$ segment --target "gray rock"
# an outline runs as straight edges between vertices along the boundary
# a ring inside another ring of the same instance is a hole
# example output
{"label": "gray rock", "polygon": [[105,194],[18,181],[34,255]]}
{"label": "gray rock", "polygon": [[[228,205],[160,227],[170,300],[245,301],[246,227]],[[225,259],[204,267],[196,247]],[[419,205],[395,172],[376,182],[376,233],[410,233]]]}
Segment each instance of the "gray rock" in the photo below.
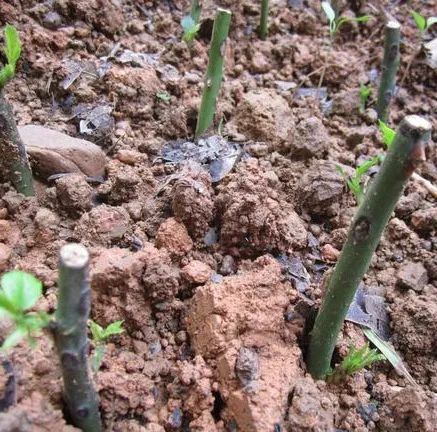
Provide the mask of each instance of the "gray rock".
{"label": "gray rock", "polygon": [[259,359],[258,355],[254,350],[250,348],[242,347],[239,352],[235,367],[236,373],[241,383],[242,383],[246,390],[250,391],[255,390],[256,386],[255,382],[259,376]]}
{"label": "gray rock", "polygon": [[62,17],[55,11],[48,11],[44,16],[42,20],[42,22],[43,26],[52,30],[56,30],[58,28],[62,25]]}
{"label": "gray rock", "polygon": [[428,276],[427,271],[421,263],[407,262],[399,269],[397,276],[397,285],[402,288],[415,290],[416,291],[422,291],[424,287],[428,282]]}
{"label": "gray rock", "polygon": [[86,140],[71,137],[63,133],[38,125],[27,125],[25,126],[19,126],[18,130],[27,150],[35,174],[45,179],[52,175],[62,173],[82,173],[90,177],[100,177],[104,175],[106,159],[104,152],[96,145]]}

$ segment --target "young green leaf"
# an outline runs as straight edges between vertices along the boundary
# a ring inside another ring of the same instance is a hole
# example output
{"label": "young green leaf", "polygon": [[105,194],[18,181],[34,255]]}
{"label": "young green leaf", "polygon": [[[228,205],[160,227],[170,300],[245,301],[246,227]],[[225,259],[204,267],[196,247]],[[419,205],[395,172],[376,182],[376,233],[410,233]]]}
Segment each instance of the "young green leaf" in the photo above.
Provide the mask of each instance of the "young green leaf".
{"label": "young green leaf", "polygon": [[1,287],[6,297],[14,306],[16,310],[24,311],[34,306],[42,293],[42,283],[32,275],[21,271],[11,271],[3,275],[0,282]]}
{"label": "young green leaf", "polygon": [[363,112],[365,111],[367,101],[370,96],[372,92],[371,86],[370,85],[368,86],[362,84],[360,87],[359,93],[360,99],[360,111]]}
{"label": "young green leaf", "polygon": [[321,6],[327,18],[330,23],[334,21],[335,21],[336,15],[335,17],[335,12],[331,5],[328,1],[322,1]]}
{"label": "young green leaf", "polygon": [[113,335],[115,335],[120,334],[124,332],[124,329],[122,327],[124,321],[123,320],[119,320],[114,322],[110,324],[104,329],[103,334],[104,339],[106,339]]}
{"label": "young green leaf", "polygon": [[181,19],[181,25],[184,31],[183,40],[188,43],[189,42],[193,41],[197,34],[200,28],[200,24],[195,22],[193,18],[189,15],[186,16]]}
{"label": "young green leaf", "polygon": [[167,91],[163,90],[161,90],[157,92],[155,96],[156,96],[157,99],[161,100],[166,103],[170,101],[171,100],[171,96],[170,95]]}
{"label": "young green leaf", "polygon": [[104,338],[104,329],[98,324],[91,320],[88,321],[90,322],[88,322],[92,336],[93,341],[98,342],[103,340]]}
{"label": "young green leaf", "polygon": [[29,334],[26,328],[21,326],[16,328],[13,332],[6,337],[1,348],[4,350],[11,348],[16,345]]}
{"label": "young green leaf", "polygon": [[396,134],[395,130],[391,129],[387,124],[380,120],[378,121],[379,129],[383,136],[383,141],[384,145],[388,148],[390,147],[394,139]]}
{"label": "young green leaf", "polygon": [[17,30],[11,25],[7,24],[4,31],[5,39],[5,54],[9,64],[15,69],[16,64],[20,56],[21,52],[21,44]]}
{"label": "young green leaf", "polygon": [[435,16],[431,17],[429,17],[426,22],[426,29],[428,30],[432,25],[437,23],[437,17]]}
{"label": "young green leaf", "polygon": [[348,354],[338,366],[328,375],[327,380],[331,382],[337,383],[343,380],[347,375],[351,375],[361,370],[366,367],[371,366],[375,361],[385,360],[385,356],[381,354],[375,349],[370,349],[367,342],[363,347],[356,349],[354,346],[350,347]]}
{"label": "young green leaf", "polygon": [[416,25],[418,29],[422,32],[424,32],[425,31],[427,27],[427,23],[425,17],[424,17],[420,14],[414,11],[411,11],[411,15],[412,15]]}

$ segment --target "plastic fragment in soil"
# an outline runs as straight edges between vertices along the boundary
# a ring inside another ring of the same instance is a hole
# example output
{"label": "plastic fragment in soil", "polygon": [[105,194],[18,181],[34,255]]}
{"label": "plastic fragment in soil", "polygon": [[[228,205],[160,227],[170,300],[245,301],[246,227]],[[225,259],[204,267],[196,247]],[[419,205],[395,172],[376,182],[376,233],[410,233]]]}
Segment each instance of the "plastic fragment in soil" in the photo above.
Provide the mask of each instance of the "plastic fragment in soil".
{"label": "plastic fragment in soil", "polygon": [[386,310],[385,303],[383,297],[367,293],[366,288],[363,284],[360,284],[346,316],[346,320],[366,327],[372,330],[382,339],[386,341],[390,338],[389,324],[389,316]]}
{"label": "plastic fragment in soil", "polygon": [[80,119],[79,126],[80,133],[90,135],[102,135],[107,133],[113,129],[115,123],[113,117],[111,116],[112,108],[108,105],[102,105],[94,107],[94,108],[83,105],[78,105],[74,110],[75,115]]}
{"label": "plastic fragment in soil", "polygon": [[284,272],[288,280],[292,281],[295,287],[299,292],[303,293],[309,288],[310,284],[310,276],[302,262],[300,258],[294,257],[290,258],[285,255],[280,255],[277,259],[281,265]]}
{"label": "plastic fragment in soil", "polygon": [[242,154],[241,147],[237,144],[217,135],[213,135],[205,139],[199,139],[197,143],[189,141],[181,140],[173,141],[166,144],[162,150],[160,159],[167,163],[181,165],[188,161],[193,161],[198,163],[206,169],[209,173],[213,182],[215,183],[221,180],[232,170]]}

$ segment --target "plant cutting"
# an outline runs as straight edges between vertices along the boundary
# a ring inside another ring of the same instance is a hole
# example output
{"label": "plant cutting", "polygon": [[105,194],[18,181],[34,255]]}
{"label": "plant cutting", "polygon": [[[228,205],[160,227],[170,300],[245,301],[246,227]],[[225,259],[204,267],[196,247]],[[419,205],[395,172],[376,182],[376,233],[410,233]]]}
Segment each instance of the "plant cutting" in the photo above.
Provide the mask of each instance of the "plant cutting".
{"label": "plant cutting", "polygon": [[55,323],[53,327],[55,342],[61,364],[64,386],[64,397],[70,417],[75,425],[86,432],[97,432],[102,430],[99,409],[99,400],[91,379],[88,367],[88,349],[87,324],[90,310],[91,292],[89,281],[89,254],[86,248],[79,244],[72,243],[64,246],[60,249],[58,286],[59,290],[58,305],[55,316]]}
{"label": "plant cutting", "polygon": [[196,138],[206,132],[213,122],[216,106],[216,102],[223,78],[223,68],[225,51],[231,18],[231,13],[229,10],[218,8],[214,22],[207,69],[201,103],[198,116],[195,134]]}
{"label": "plant cutting", "polygon": [[266,39],[268,32],[268,26],[269,4],[269,0],[262,0],[261,3],[260,25],[259,30],[259,34],[261,39],[264,40]]}
{"label": "plant cutting", "polygon": [[4,30],[4,38],[5,40],[4,51],[7,62],[0,70],[0,178],[4,181],[10,181],[17,191],[26,196],[30,196],[34,195],[32,174],[24,145],[19,135],[13,113],[12,107],[6,99],[4,93],[4,88],[7,82],[12,79],[15,73],[17,63],[21,54],[21,44],[18,33],[14,27],[8,24]]}
{"label": "plant cutting", "polygon": [[400,48],[400,24],[395,20],[389,20],[385,26],[384,53],[381,78],[378,93],[377,104],[376,111],[377,109],[378,118],[384,122],[387,122],[389,114],[389,106],[395,90],[396,76],[400,61],[399,46]]}
{"label": "plant cutting", "polygon": [[343,16],[337,16],[335,11],[331,5],[328,1],[322,1],[321,6],[328,20],[329,32],[328,51],[318,84],[318,90],[322,86],[327,67],[328,61],[332,50],[335,37],[339,30],[344,24],[352,22],[359,22],[364,23],[369,20],[370,16],[366,15],[354,18],[347,17]]}
{"label": "plant cutting", "polygon": [[347,239],[330,279],[310,336],[310,341],[307,356],[307,366],[314,378],[324,378],[329,371],[332,356],[339,333],[358,286],[364,274],[369,268],[372,256],[378,244],[383,231],[408,180],[416,168],[425,158],[425,147],[430,138],[431,132],[431,124],[420,116],[412,115],[404,118],[398,129],[393,143],[389,149],[382,166],[366,194],[351,224]]}

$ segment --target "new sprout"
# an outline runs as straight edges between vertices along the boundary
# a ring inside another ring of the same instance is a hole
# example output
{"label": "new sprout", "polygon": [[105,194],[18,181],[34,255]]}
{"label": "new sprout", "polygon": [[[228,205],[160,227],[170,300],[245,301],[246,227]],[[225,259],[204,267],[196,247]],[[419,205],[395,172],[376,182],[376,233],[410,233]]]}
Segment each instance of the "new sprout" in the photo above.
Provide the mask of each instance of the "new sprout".
{"label": "new sprout", "polygon": [[339,332],[359,284],[364,274],[369,268],[372,256],[378,244],[384,229],[398,201],[409,178],[413,173],[415,169],[425,158],[425,147],[430,138],[431,132],[431,124],[423,118],[414,115],[407,117],[402,121],[381,167],[359,207],[349,230],[348,236],[333,272],[329,280],[327,289],[311,333],[307,359],[308,370],[316,378],[322,378],[328,373],[332,356]]}
{"label": "new sprout", "polygon": [[0,282],[0,316],[6,317],[13,322],[15,328],[9,336],[3,341],[2,349],[8,349],[18,344],[21,340],[25,339],[31,346],[35,346],[36,338],[42,329],[47,326],[50,320],[50,316],[44,312],[28,312],[37,302],[42,295],[42,283],[32,275],[21,271],[11,271],[2,276]]}
{"label": "new sprout", "polygon": [[346,184],[355,197],[357,204],[361,204],[363,200],[365,195],[364,178],[365,174],[375,165],[379,164],[380,160],[379,156],[375,156],[359,165],[355,170],[354,175],[348,176],[342,168],[341,166],[337,165],[337,171],[344,177]]}
{"label": "new sprout", "polygon": [[343,16],[336,16],[336,13],[328,1],[322,1],[321,6],[328,20],[329,28],[329,33],[330,37],[329,40],[328,51],[318,84],[318,90],[322,86],[328,62],[328,59],[332,50],[333,41],[337,33],[341,27],[345,24],[349,22],[360,22],[364,23],[369,20],[370,16],[366,15],[360,17],[352,18],[347,17]]}
{"label": "new sprout", "polygon": [[188,43],[193,41],[197,35],[200,29],[200,23],[199,23],[201,11],[200,0],[193,0],[192,3],[191,10],[189,15],[183,17],[181,21],[181,25],[184,31],[183,40]]}
{"label": "new sprout", "polygon": [[360,112],[362,113],[364,112],[366,108],[367,102],[372,92],[372,89],[370,85],[366,85],[368,86],[362,84],[360,87],[359,91],[360,103]]}
{"label": "new sprout", "polygon": [[171,100],[171,96],[167,91],[163,90],[159,91],[155,94],[156,98],[166,103],[167,103]]}
{"label": "new sprout", "polygon": [[102,327],[98,324],[91,320],[89,320],[89,325],[92,337],[92,341],[94,346],[94,353],[91,359],[91,363],[93,371],[96,372],[100,369],[106,347],[106,343],[108,339],[112,336],[120,334],[124,332],[124,329],[122,328],[123,320],[117,321],[110,324],[105,328]]}
{"label": "new sprout", "polygon": [[385,356],[376,349],[370,349],[368,342],[365,345],[358,349],[354,346],[350,347],[349,352],[343,360],[332,372],[327,375],[327,382],[338,383],[345,380],[346,377],[360,371],[378,361],[385,360]]}

